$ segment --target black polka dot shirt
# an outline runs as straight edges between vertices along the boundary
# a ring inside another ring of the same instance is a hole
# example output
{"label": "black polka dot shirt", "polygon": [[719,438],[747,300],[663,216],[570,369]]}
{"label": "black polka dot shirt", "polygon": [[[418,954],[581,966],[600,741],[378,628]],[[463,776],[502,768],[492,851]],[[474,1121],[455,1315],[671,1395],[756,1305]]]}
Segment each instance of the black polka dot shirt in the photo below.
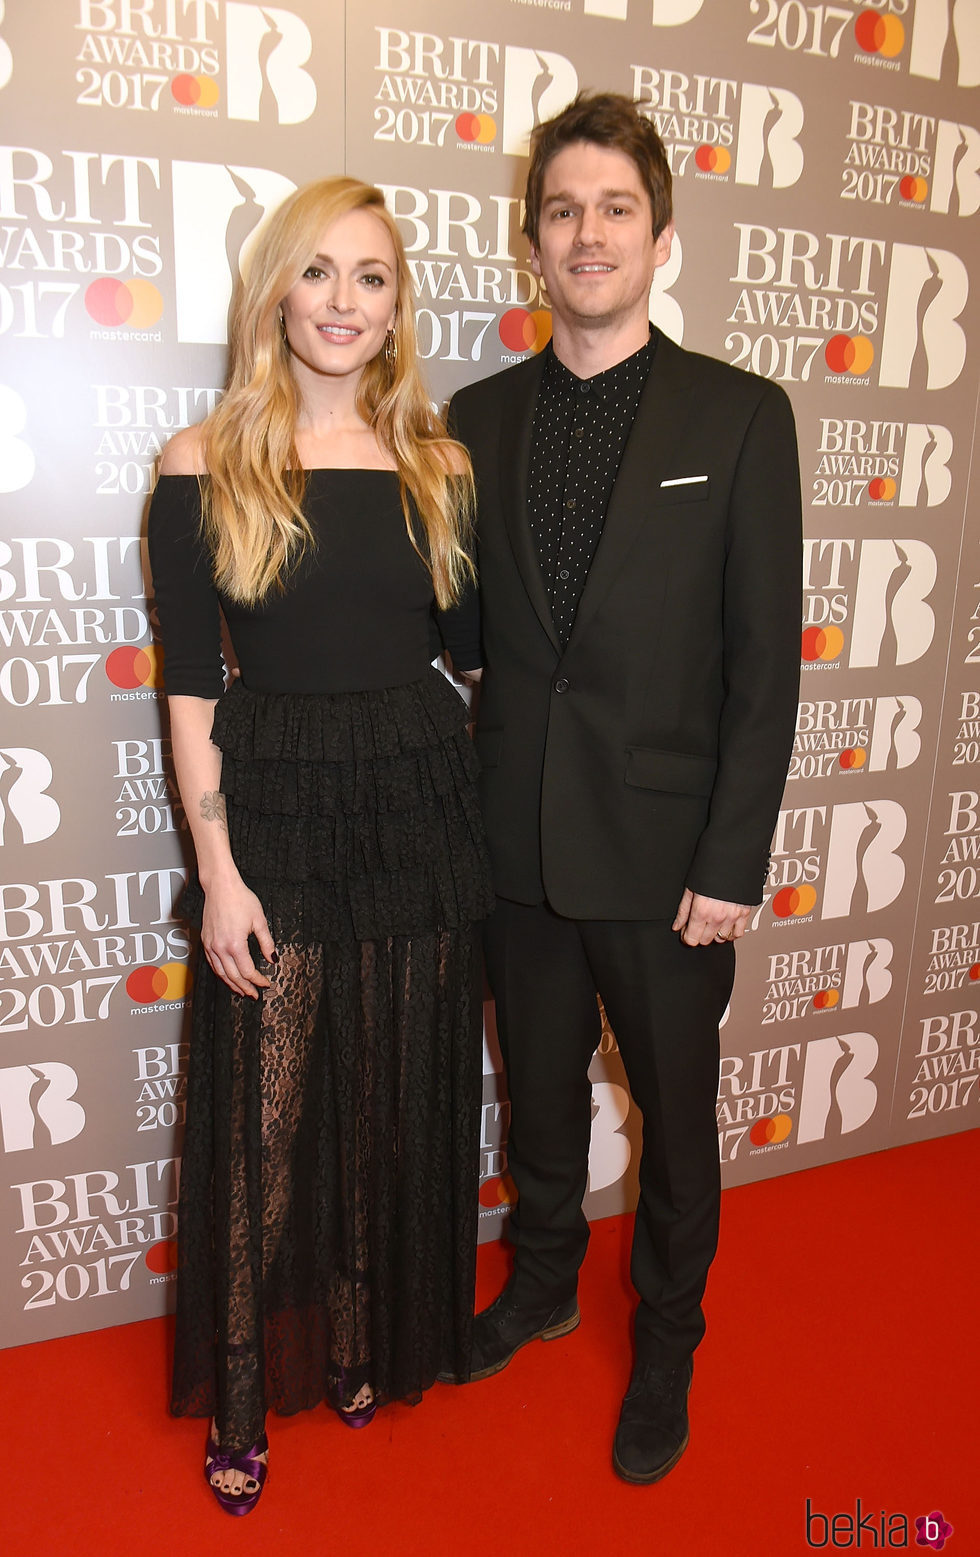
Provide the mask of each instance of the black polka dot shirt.
{"label": "black polka dot shirt", "polygon": [[557,358],[549,345],[534,415],[528,483],[528,503],[530,526],[554,621],[562,646],[568,643],[581,595],[601,534],[615,480],[653,358],[654,336],[642,349],[610,369],[585,380],[577,378]]}

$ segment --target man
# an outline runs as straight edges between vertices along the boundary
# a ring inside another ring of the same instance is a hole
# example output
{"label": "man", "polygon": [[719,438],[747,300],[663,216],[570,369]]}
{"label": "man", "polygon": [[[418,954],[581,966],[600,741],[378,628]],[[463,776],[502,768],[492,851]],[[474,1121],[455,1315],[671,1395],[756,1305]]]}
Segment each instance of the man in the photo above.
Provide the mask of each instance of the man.
{"label": "man", "polygon": [[736,941],[762,891],[794,727],[799,664],[800,489],[793,419],[785,393],[765,380],[682,350],[648,324],[649,290],[673,242],[670,171],[657,132],[626,97],[584,94],[534,135],[524,228],[553,309],[553,344],[541,355],[457,394],[451,414],[476,470],[485,670],[476,737],[498,902],[485,941],[512,1106],[508,1164],[520,1196],[512,1219],[515,1271],[501,1298],[475,1320],[473,1379],[499,1371],[527,1341],[563,1335],[579,1323],[575,1286],[589,1231],[582,1211],[592,1116],[588,1065],[600,1037],[599,993],[615,1033],[645,1130],[631,1271],[640,1299],[635,1328],[635,1365],[614,1441],[614,1468],[629,1482],[653,1482],[668,1472],[686,1448],[692,1355],[705,1329],[700,1303],[717,1239],[720,1184],[714,1110],[719,1062],[718,1025],[731,991]]}

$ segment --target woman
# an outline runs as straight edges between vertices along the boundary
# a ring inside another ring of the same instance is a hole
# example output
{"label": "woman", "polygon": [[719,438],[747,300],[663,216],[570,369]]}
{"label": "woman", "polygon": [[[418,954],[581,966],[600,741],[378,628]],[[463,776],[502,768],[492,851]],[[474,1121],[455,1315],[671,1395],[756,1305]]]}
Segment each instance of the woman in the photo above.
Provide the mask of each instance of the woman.
{"label": "woman", "polygon": [[[173,1411],[213,1416],[204,1472],[222,1508],[241,1515],[255,1507],[267,1473],[266,1407],[289,1413],[326,1399],[351,1426],[364,1426],[387,1399],[418,1399],[440,1371],[466,1376],[473,1300],[481,1013],[474,929],[491,900],[462,699],[430,663],[433,610],[458,670],[478,673],[479,645],[466,543],[473,488],[468,458],[433,415],[418,374],[411,289],[401,238],[378,189],[341,177],[299,189],[270,219],[233,306],[229,389],[214,413],[167,444],[150,514],[151,559],[164,645],[175,767],[198,861],[187,904],[201,924],[202,956],[195,990],[182,1184]],[[219,606],[236,651],[242,678],[222,697]]]}

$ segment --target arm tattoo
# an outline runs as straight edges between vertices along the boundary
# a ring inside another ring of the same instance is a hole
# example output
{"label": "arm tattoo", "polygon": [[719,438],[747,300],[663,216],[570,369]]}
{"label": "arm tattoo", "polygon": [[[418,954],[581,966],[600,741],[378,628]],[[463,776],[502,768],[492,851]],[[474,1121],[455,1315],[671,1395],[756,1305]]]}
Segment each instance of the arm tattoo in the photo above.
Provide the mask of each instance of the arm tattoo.
{"label": "arm tattoo", "polygon": [[208,791],[201,794],[200,807],[202,817],[208,822],[216,822],[227,832],[227,820],[225,796],[219,791]]}

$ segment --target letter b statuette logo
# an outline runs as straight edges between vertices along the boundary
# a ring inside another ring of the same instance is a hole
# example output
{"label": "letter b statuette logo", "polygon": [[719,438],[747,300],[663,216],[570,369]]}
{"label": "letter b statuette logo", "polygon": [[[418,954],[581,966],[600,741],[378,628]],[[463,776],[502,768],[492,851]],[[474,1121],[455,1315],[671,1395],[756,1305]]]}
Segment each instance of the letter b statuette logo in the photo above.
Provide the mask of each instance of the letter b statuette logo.
{"label": "letter b statuette logo", "polygon": [[578,90],[578,78],[574,67],[566,57],[557,53],[508,45],[505,51],[505,67],[502,136],[502,149],[508,155],[527,156],[530,134],[536,126],[556,114],[570,102]]}
{"label": "letter b statuette logo", "polygon": [[0,750],[0,845],[30,844],[42,841],[57,832],[61,818],[59,803],[47,792],[53,776],[51,764],[45,754],[33,748],[5,747]]}
{"label": "letter b statuette logo", "polygon": [[957,380],[966,361],[967,338],[958,320],[969,298],[968,270],[957,254],[945,249],[897,243],[893,244],[880,355],[879,385],[884,388],[910,388],[914,374],[924,376],[926,390],[947,388]]}
{"label": "letter b statuette logo", "polygon": [[[228,75],[227,104],[230,119],[258,122],[274,115],[279,124],[296,124],[310,119],[316,107],[317,93],[313,77],[304,69],[312,50],[312,38],[306,23],[293,12],[279,7],[241,3],[237,0],[229,0],[225,7]],[[343,33],[335,41],[335,46],[343,49]]]}
{"label": "letter b statuette logo", "polygon": [[42,1126],[51,1145],[58,1145],[78,1137],[84,1127],[86,1119],[84,1108],[73,1098],[78,1086],[78,1075],[72,1067],[60,1062],[46,1061],[0,1069],[0,1129],[4,1150],[8,1152],[28,1150],[36,1145],[37,1124]]}

